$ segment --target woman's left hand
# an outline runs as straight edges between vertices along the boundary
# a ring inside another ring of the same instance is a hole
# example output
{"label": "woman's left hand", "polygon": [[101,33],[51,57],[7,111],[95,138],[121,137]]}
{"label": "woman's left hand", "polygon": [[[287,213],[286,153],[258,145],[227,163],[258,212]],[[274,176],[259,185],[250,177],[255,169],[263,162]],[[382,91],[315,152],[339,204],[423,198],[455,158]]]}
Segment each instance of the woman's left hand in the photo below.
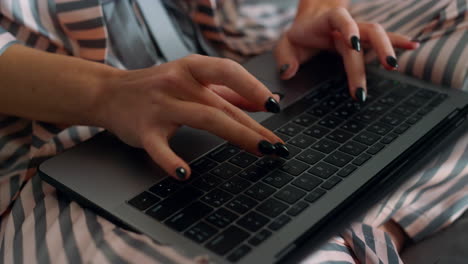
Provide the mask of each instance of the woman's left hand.
{"label": "woman's left hand", "polygon": [[367,93],[364,57],[361,46],[375,49],[382,65],[389,70],[395,70],[398,66],[395,54],[394,48],[415,49],[420,45],[416,42],[411,41],[408,37],[398,34],[386,32],[382,26],[378,24],[355,21],[346,8],[329,8],[324,11],[305,14],[297,17],[290,29],[283,34],[275,49],[275,54],[280,74],[282,79],[290,79],[296,74],[301,64],[308,60],[320,50],[325,50],[338,52],[342,56],[347,74],[349,87],[351,95],[355,100],[364,101]]}

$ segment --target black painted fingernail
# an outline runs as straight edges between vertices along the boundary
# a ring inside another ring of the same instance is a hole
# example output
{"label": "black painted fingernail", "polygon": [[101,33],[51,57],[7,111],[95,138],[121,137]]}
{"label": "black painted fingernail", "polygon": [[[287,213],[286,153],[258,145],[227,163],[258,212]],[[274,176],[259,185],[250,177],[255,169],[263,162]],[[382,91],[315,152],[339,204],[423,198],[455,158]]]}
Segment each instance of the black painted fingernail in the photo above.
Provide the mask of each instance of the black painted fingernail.
{"label": "black painted fingernail", "polygon": [[181,179],[185,179],[186,177],[186,170],[182,167],[180,167],[176,169],[176,173],[177,177],[179,177]]}
{"label": "black painted fingernail", "polygon": [[272,113],[279,113],[281,110],[279,103],[273,98],[271,97],[269,97],[266,102],[265,105],[266,110]]}
{"label": "black painted fingernail", "polygon": [[386,59],[386,61],[388,64],[389,65],[394,68],[398,68],[399,66],[396,58],[392,56],[388,56]]}
{"label": "black painted fingernail", "polygon": [[277,95],[281,98],[279,99],[282,99],[286,96],[282,93],[278,92],[273,92],[273,94]]}
{"label": "black painted fingernail", "polygon": [[276,143],[275,145],[276,151],[276,155],[281,156],[279,157],[284,157],[284,158],[288,157],[290,153],[289,150],[284,144],[280,143]]}
{"label": "black painted fingernail", "polygon": [[280,67],[279,74],[282,75],[289,69],[290,65],[288,64],[284,64]]}
{"label": "black painted fingernail", "polygon": [[361,46],[360,39],[356,36],[352,36],[351,39],[351,44],[353,48],[354,49],[359,52],[361,51]]}
{"label": "black painted fingernail", "polygon": [[265,140],[261,140],[258,145],[258,149],[262,154],[267,155],[271,155],[275,153],[276,151],[276,149],[274,145],[269,142]]}
{"label": "black painted fingernail", "polygon": [[366,91],[361,87],[359,87],[356,92],[355,95],[355,96],[358,101],[358,102],[363,103],[366,101]]}

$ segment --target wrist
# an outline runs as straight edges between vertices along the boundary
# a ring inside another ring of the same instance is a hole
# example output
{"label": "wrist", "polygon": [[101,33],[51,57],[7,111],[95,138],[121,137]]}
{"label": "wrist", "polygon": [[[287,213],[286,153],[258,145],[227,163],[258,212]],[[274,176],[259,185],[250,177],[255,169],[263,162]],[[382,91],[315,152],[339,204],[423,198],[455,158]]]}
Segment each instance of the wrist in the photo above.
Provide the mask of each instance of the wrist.
{"label": "wrist", "polygon": [[301,0],[299,3],[297,14],[296,18],[303,16],[315,16],[323,13],[333,8],[347,8],[349,4],[349,0],[329,0],[325,1],[321,0]]}

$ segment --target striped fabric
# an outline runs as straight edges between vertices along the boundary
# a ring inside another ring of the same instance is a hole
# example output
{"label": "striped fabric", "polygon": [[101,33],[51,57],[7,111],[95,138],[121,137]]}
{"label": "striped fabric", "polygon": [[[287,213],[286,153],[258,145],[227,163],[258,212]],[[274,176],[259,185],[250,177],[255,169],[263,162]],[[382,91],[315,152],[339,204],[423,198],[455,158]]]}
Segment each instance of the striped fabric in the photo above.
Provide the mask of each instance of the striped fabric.
{"label": "striped fabric", "polygon": [[[50,124],[7,116],[0,116],[0,263],[198,263],[206,261],[204,256],[189,260],[174,248],[158,245],[145,236],[131,233],[116,226],[65,198],[52,187],[42,182],[36,174],[36,167],[43,160],[95,135],[101,129],[75,126],[64,129]],[[413,240],[418,241],[449,225],[468,208],[468,133],[463,137],[440,153],[400,189],[367,213],[363,218],[308,257],[304,263],[402,263],[390,236],[377,227],[391,219],[398,223]],[[422,47],[416,51],[399,52],[400,71],[454,88],[465,87],[468,64],[467,43],[467,0],[373,0],[354,5],[351,10],[356,19],[382,23],[387,29],[404,33],[421,41]],[[21,43],[38,49],[107,63],[107,30],[98,0],[0,0],[0,54],[13,43]],[[194,0],[193,18],[199,25],[205,37],[227,55],[239,59],[270,49],[283,30],[291,23],[295,12],[294,7],[286,8],[268,4],[255,4],[256,1]],[[376,56],[369,52],[368,61],[374,61]]]}

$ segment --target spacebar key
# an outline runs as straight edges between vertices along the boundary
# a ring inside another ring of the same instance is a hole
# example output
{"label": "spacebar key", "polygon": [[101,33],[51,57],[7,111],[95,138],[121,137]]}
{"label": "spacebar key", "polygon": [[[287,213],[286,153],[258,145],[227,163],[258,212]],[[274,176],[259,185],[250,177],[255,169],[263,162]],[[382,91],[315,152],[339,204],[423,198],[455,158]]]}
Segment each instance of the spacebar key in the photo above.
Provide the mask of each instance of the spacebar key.
{"label": "spacebar key", "polygon": [[146,213],[157,220],[161,221],[165,219],[174,213],[181,209],[185,207],[192,202],[202,195],[203,193],[202,191],[190,186],[188,186],[178,191],[173,195],[156,205],[149,209]]}
{"label": "spacebar key", "polygon": [[229,251],[234,248],[243,241],[249,237],[248,233],[235,226],[231,226],[218,235],[207,244],[206,247],[211,250],[217,254],[221,255],[225,255]]}

